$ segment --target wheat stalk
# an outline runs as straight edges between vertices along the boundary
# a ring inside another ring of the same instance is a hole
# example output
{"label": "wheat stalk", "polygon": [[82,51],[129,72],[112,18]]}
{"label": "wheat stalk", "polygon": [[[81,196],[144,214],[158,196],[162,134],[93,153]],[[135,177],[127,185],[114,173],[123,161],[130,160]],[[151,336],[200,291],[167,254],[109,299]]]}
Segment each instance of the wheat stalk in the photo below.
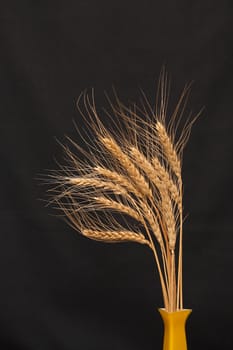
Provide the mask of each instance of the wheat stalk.
{"label": "wheat stalk", "polygon": [[[78,107],[94,136],[86,141],[90,151],[84,150],[73,141],[69,139],[73,147],[85,157],[86,161],[80,160],[67,146],[63,147],[70,166],[60,168],[62,172],[51,176],[51,181],[56,184],[53,201],[57,203],[72,227],[90,239],[112,243],[129,241],[147,245],[152,251],[159,273],[165,309],[171,312],[183,308],[182,255],[182,226],[183,220],[181,164],[183,147],[188,138],[192,123],[186,124],[177,142],[175,142],[175,120],[179,114],[183,112],[182,102],[188,89],[185,89],[172,116],[172,121],[168,127],[166,123],[167,99],[168,94],[166,90],[167,79],[164,75],[165,82],[161,80],[160,85],[160,107],[157,100],[156,112],[143,94],[144,102],[142,106],[126,107],[116,95],[116,105],[110,104],[112,112],[106,112],[113,125],[113,131],[108,130],[103,124],[95,107],[94,94],[88,95],[83,93],[84,112]],[[135,232],[128,217],[133,219],[140,228],[140,232]],[[176,255],[176,243],[178,235],[179,241],[178,254]],[[176,271],[176,256],[178,257],[178,271]]]}
{"label": "wheat stalk", "polygon": [[[179,189],[179,193],[182,193],[182,187],[181,166],[181,162],[174,145],[174,143],[172,140],[172,136],[169,136],[164,125],[158,120],[156,124],[157,136],[164,153],[166,159],[173,172],[174,172],[177,178],[178,182]],[[179,203],[180,227],[180,232],[179,255],[178,266],[177,289],[177,293],[178,297],[177,298],[176,307],[179,308],[179,302],[182,310],[183,306],[182,281],[182,246],[183,240],[182,219],[183,221],[182,214],[182,197],[180,197]]]}

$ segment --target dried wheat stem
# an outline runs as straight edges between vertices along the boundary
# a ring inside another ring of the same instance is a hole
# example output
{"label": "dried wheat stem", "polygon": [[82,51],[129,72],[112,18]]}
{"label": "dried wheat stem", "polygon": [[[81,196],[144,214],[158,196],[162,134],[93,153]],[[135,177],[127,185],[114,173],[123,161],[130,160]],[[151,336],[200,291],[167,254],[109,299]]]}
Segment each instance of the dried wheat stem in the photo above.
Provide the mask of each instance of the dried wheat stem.
{"label": "dried wheat stem", "polygon": [[163,263],[163,267],[165,278],[165,282],[164,279],[163,273],[162,271],[158,256],[157,252],[155,248],[154,243],[151,236],[147,226],[145,222],[144,228],[145,226],[145,228],[151,244],[151,248],[153,252],[156,263],[158,269],[161,285],[162,292],[164,301],[165,309],[168,309],[169,302],[168,299],[168,283],[166,270],[166,266],[164,262]]}
{"label": "dried wheat stem", "polygon": [[168,291],[165,284],[163,275],[159,261],[158,256],[158,255],[154,246],[154,244],[151,248],[153,251],[157,266],[160,278],[161,285],[162,289],[163,296],[165,309],[168,309],[169,306]]}
{"label": "dried wheat stem", "polygon": [[[155,248],[154,243],[151,236],[147,226],[145,222],[144,228],[145,226],[145,228],[151,244],[151,248],[153,252],[158,270],[160,279],[162,292],[164,301],[165,309],[167,309],[169,304],[168,297],[168,281],[167,276],[166,265],[164,261],[164,256],[162,252],[163,265],[163,269],[165,277],[165,282],[164,279],[163,273],[162,271],[158,256],[157,252]],[[164,252],[164,248],[162,251]]]}
{"label": "dried wheat stem", "polygon": [[158,268],[159,273],[161,282],[164,299],[166,309],[168,306],[168,288],[169,284],[168,279],[168,272],[167,259],[164,244],[162,237],[161,230],[157,220],[156,216],[153,215],[153,213],[147,204],[141,201],[140,202],[140,206],[143,211],[144,216],[148,223],[161,248],[164,275],[165,277],[165,282],[163,276],[155,247],[152,239],[146,224],[145,222],[144,226],[147,230],[147,234],[149,237],[153,247],[154,254]]}
{"label": "dried wheat stem", "polygon": [[174,285],[175,267],[175,254],[173,249],[170,250],[171,256],[171,268],[170,272],[171,272],[170,281],[170,285],[169,296],[170,296],[169,311],[171,312],[175,311],[175,297],[174,299],[175,291]]}
{"label": "dried wheat stem", "polygon": [[[139,202],[139,207],[140,207],[139,211],[142,210],[143,225],[149,238],[155,259],[159,274],[161,285],[165,307],[167,310],[168,306],[168,289],[169,291],[168,282],[168,273],[166,261],[166,254],[163,241],[160,227],[157,220],[156,216],[154,216],[153,212],[148,205],[149,204],[145,201],[141,200]],[[163,268],[163,272],[159,261],[157,252],[155,248],[155,246],[149,230],[148,226],[149,224],[150,228],[157,240],[160,245],[161,249]]]}
{"label": "dried wheat stem", "polygon": [[176,259],[176,253],[174,249],[174,260],[173,267],[174,265],[173,272],[173,277],[172,281],[173,285],[173,306],[175,312],[176,309],[176,303],[178,296],[177,291],[176,274],[176,263],[175,265]]}
{"label": "dried wheat stem", "polygon": [[163,269],[165,278],[165,282],[167,291],[169,291],[169,279],[168,272],[169,274],[168,265],[168,254],[167,254],[165,249],[164,246],[161,250],[162,259],[163,265]]}
{"label": "dried wheat stem", "polygon": [[[155,248],[155,246],[148,228],[146,223],[144,220],[144,226],[145,228],[151,244],[150,248],[152,249],[156,263],[158,269],[160,280],[162,291],[164,303],[165,309],[168,309],[169,302],[168,297],[168,285],[166,277],[166,272],[164,263],[163,265],[165,276],[165,280],[164,282],[164,278],[159,260],[157,252]],[[166,280],[166,285],[165,283]]]}
{"label": "dried wheat stem", "polygon": [[[140,220],[144,227],[147,233],[147,235],[151,243],[152,250],[153,250],[160,277],[163,295],[164,297],[165,303],[168,307],[168,293],[167,295],[168,287],[168,275],[166,261],[166,254],[159,224],[157,219],[156,216],[154,216],[153,212],[148,205],[148,203],[142,199],[140,199],[138,204],[137,204],[130,198],[139,213],[142,211],[142,214]],[[160,244],[163,262],[163,269],[165,278],[165,282],[159,260],[157,254],[148,226],[149,223],[149,225],[151,230],[155,236],[159,244]]]}
{"label": "dried wheat stem", "polygon": [[177,178],[179,187],[180,199],[178,209],[179,207],[180,221],[180,236],[179,251],[178,266],[177,289],[177,296],[176,307],[178,308],[180,302],[180,308],[183,308],[183,294],[182,288],[183,290],[182,281],[182,189],[181,168],[181,164],[176,151],[170,138],[166,131],[164,125],[158,121],[156,125],[157,133],[159,139],[163,148],[163,150],[169,165],[174,172]]}
{"label": "dried wheat stem", "polygon": [[176,238],[176,223],[172,205],[167,189],[162,186],[160,189],[161,197],[161,209],[166,227],[166,231],[168,240],[167,249],[167,268],[170,272],[168,273],[169,289],[169,311],[175,311],[174,303],[176,291],[174,284],[175,267],[174,262],[174,253]]}
{"label": "dried wheat stem", "polygon": [[[157,241],[158,240],[160,240],[161,232],[159,227],[160,226],[156,224],[156,220],[154,223],[154,219],[153,215],[151,218],[151,215],[150,208],[146,205],[144,201],[140,201],[139,206],[143,212],[142,219],[142,223],[146,231],[148,237],[151,244],[151,248],[153,252],[158,270],[160,279],[165,308],[168,308],[168,283],[166,265],[164,261],[164,256],[166,255],[164,249],[163,245],[161,245],[162,256],[163,260],[163,269],[165,277],[165,281],[164,282],[164,278],[160,263],[158,257],[157,251],[156,251],[154,243],[149,230],[148,225],[149,224],[154,234],[158,235]],[[148,217],[148,213],[150,213],[149,218]],[[135,202],[136,207],[138,207],[136,204]],[[140,208],[139,211],[140,213]]]}
{"label": "dried wheat stem", "polygon": [[[180,225],[179,244],[179,251],[178,264],[178,268],[177,287],[177,308],[183,309],[183,287],[182,274],[183,256],[182,252],[183,238],[183,229],[182,225]],[[180,223],[182,223],[182,211],[180,214]]]}

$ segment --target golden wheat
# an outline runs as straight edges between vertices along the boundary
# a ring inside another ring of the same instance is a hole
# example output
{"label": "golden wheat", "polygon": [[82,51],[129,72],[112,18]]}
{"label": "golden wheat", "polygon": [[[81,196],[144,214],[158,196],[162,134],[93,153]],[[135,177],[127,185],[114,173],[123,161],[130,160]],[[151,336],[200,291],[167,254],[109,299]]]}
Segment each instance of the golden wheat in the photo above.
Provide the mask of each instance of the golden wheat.
{"label": "golden wheat", "polygon": [[[165,309],[169,311],[183,309],[182,255],[182,225],[183,221],[181,165],[183,148],[188,138],[192,123],[186,124],[177,142],[175,142],[176,119],[181,108],[183,114],[182,104],[188,89],[184,91],[172,116],[172,121],[167,128],[166,117],[168,92],[166,90],[167,78],[165,74],[160,83],[160,105],[153,109],[144,94],[144,104],[140,107],[135,105],[131,107],[126,106],[116,97],[116,105],[110,104],[112,112],[107,112],[107,116],[112,119],[113,131],[107,130],[98,114],[95,105],[93,91],[91,95],[83,93],[83,101],[86,114],[79,108],[94,137],[88,139],[87,144],[91,149],[87,151],[73,141],[69,139],[72,145],[87,160],[81,160],[67,146],[63,146],[69,165],[61,168],[61,172],[56,175],[52,175],[51,179],[56,185],[53,199],[64,213],[72,227],[90,239],[112,243],[129,241],[147,245],[151,249],[158,269]],[[179,241],[178,254],[176,255],[176,242],[179,235]],[[131,218],[136,220],[133,224]]]}
{"label": "golden wheat", "polygon": [[100,240],[111,243],[118,242],[127,241],[131,241],[150,246],[150,242],[144,238],[143,234],[142,234],[131,231],[102,231],[87,229],[83,229],[82,231],[83,235],[92,239],[96,240]]}
{"label": "golden wheat", "polygon": [[164,221],[166,224],[168,241],[169,243],[169,248],[174,251],[176,239],[176,222],[174,213],[172,203],[170,199],[167,191],[166,190],[162,193],[161,200],[161,204]]}
{"label": "golden wheat", "polygon": [[142,201],[140,201],[139,205],[141,209],[143,215],[145,219],[148,223],[150,227],[150,228],[157,240],[160,245],[163,245],[163,241],[160,227],[158,221],[157,217],[153,214],[152,210],[148,204]]}
{"label": "golden wheat", "polygon": [[[170,180],[169,175],[166,171],[162,171],[162,166],[158,169],[160,172],[156,172],[154,167],[138,149],[132,146],[131,151],[133,158],[140,168],[143,169],[148,178],[154,183],[158,190],[161,197],[161,211],[163,215],[164,222],[166,223],[167,229],[167,233],[170,249],[174,249],[175,245],[176,235],[176,230],[175,228],[176,224],[175,215],[173,209],[172,203],[169,196],[168,189],[171,190],[171,185],[176,188],[176,187]],[[174,193],[175,193],[178,198],[175,199],[179,204],[179,198],[178,191],[171,193],[174,198]],[[165,172],[165,178],[161,179],[161,173],[163,176]]]}
{"label": "golden wheat", "polygon": [[143,194],[149,197],[152,197],[152,193],[148,183],[145,179],[140,173],[139,171],[127,155],[123,152],[121,148],[116,142],[113,138],[108,137],[104,137],[100,139],[102,140],[101,141],[106,148],[110,151],[115,158],[121,165],[129,175],[131,179],[137,187],[138,191],[139,191]]}
{"label": "golden wheat", "polygon": [[181,212],[182,206],[182,194],[175,183],[174,182],[168,170],[167,171],[163,165],[162,165],[157,157],[154,157],[151,161],[152,164],[154,168],[154,170],[158,175],[162,183],[166,184],[166,186],[172,198],[178,207]]}
{"label": "golden wheat", "polygon": [[115,183],[126,189],[127,189],[127,191],[135,194],[136,196],[141,197],[143,194],[139,191],[137,189],[131,181],[125,176],[115,171],[98,166],[93,169],[99,175],[101,175],[106,178],[109,179]]}
{"label": "golden wheat", "polygon": [[72,177],[68,178],[68,184],[74,185],[78,187],[91,187],[95,189],[101,188],[104,190],[112,191],[113,193],[117,194],[126,195],[127,193],[126,189],[116,183],[108,181],[109,182],[98,179],[92,178]]}
{"label": "golden wheat", "polygon": [[139,151],[136,147],[131,147],[131,154],[134,160],[137,164],[145,173],[152,183],[156,186],[157,190],[161,192],[161,188],[162,189],[166,188],[169,192],[172,198],[175,202],[180,211],[182,205],[180,193],[176,185],[172,179],[171,180],[170,174],[161,164],[158,158],[154,157],[151,162],[145,157],[143,153]]}
{"label": "golden wheat", "polygon": [[159,121],[157,121],[156,125],[157,133],[159,140],[169,164],[174,172],[178,179],[178,181],[181,181],[181,165],[180,160],[174,147],[174,145],[166,130],[164,125]]}
{"label": "golden wheat", "polygon": [[93,198],[98,205],[98,207],[106,209],[110,209],[126,214],[130,216],[136,220],[140,222],[142,222],[142,216],[135,210],[129,206],[127,205],[125,205],[114,200],[106,198],[107,197],[95,197]]}
{"label": "golden wheat", "polygon": [[155,171],[155,170],[152,165],[142,153],[137,148],[133,146],[130,150],[131,155],[134,161],[144,172],[150,181],[154,183],[157,186],[160,181],[160,179]]}

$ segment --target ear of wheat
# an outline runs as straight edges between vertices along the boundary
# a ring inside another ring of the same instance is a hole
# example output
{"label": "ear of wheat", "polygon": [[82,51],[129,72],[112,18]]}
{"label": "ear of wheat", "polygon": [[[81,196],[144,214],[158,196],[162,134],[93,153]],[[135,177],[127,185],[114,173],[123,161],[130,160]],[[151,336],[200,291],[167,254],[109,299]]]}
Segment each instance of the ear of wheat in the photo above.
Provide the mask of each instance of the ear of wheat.
{"label": "ear of wheat", "polygon": [[[133,106],[128,107],[121,103],[116,95],[116,105],[111,104],[111,113],[107,113],[112,121],[114,131],[109,131],[104,125],[96,109],[93,91],[90,95],[86,93],[82,95],[83,104],[86,109],[81,109],[79,100],[79,109],[92,133],[94,141],[86,140],[90,151],[85,151],[73,141],[70,141],[86,160],[81,160],[67,146],[63,148],[70,164],[56,174],[51,175],[51,181],[57,185],[53,190],[53,201],[62,210],[71,225],[85,236],[91,239],[111,243],[131,241],[148,246],[152,251],[159,273],[165,309],[170,312],[183,309],[182,260],[182,227],[183,221],[181,165],[183,148],[188,138],[193,121],[186,123],[178,139],[175,131],[184,107],[189,89],[186,87],[168,124],[167,121],[167,74],[163,71],[161,75],[157,98],[156,109],[151,107],[144,95],[142,107]],[[178,239],[179,246],[175,247]]]}

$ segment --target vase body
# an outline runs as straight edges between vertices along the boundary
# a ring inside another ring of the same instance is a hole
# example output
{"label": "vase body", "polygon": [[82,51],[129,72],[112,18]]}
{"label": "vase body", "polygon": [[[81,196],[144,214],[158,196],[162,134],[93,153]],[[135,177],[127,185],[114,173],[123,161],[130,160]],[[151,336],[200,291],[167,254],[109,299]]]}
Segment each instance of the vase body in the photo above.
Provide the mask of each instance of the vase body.
{"label": "vase body", "polygon": [[163,350],[187,350],[187,346],[185,326],[186,321],[188,317],[192,310],[190,309],[185,309],[173,312],[168,312],[164,309],[159,309],[159,311],[163,320],[164,326]]}

